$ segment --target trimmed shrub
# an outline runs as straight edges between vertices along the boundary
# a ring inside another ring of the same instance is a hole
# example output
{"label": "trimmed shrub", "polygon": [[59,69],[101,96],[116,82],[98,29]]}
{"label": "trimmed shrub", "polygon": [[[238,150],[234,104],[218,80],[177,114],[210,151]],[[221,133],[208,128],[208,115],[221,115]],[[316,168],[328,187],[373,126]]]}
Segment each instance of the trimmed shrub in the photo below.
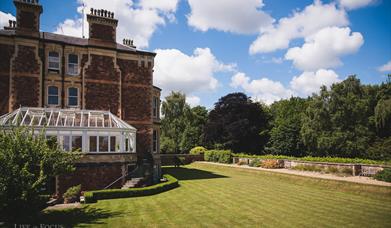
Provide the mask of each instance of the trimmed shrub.
{"label": "trimmed shrub", "polygon": [[320,172],[323,170],[321,167],[313,165],[298,165],[291,168],[295,170],[305,171]]}
{"label": "trimmed shrub", "polygon": [[375,174],[374,178],[377,180],[388,182],[391,182],[391,168],[384,168],[383,170],[378,172],[378,173]]}
{"label": "trimmed shrub", "polygon": [[192,148],[189,153],[190,154],[194,155],[203,154],[207,151],[207,149],[201,146],[197,146],[197,147]]}
{"label": "trimmed shrub", "polygon": [[178,180],[170,175],[166,174],[162,176],[168,180],[165,182],[150,186],[140,188],[118,189],[112,189],[92,191],[86,192],[84,195],[86,203],[93,203],[99,200],[108,199],[123,198],[143,196],[153,195],[175,188],[179,186]]}
{"label": "trimmed shrub", "polygon": [[208,150],[204,153],[204,157],[205,161],[215,162],[224,163],[231,163],[232,159],[232,152],[228,150]]}
{"label": "trimmed shrub", "polygon": [[391,161],[389,160],[375,160],[356,158],[352,158],[330,157],[314,157],[310,156],[302,157],[296,157],[281,155],[250,155],[242,153],[236,153],[238,154],[233,154],[234,157],[250,158],[269,159],[284,159],[289,160],[304,161],[319,162],[340,163],[364,164],[372,164],[387,165],[391,165]]}
{"label": "trimmed shrub", "polygon": [[81,189],[81,185],[77,185],[77,186],[70,187],[63,195],[64,201],[66,203],[72,203],[78,201],[79,197],[80,197]]}
{"label": "trimmed shrub", "polygon": [[270,169],[276,169],[281,167],[280,164],[281,163],[277,160],[273,160],[267,159],[269,160],[264,160],[262,161],[260,166],[263,168]]}
{"label": "trimmed shrub", "polygon": [[261,166],[261,162],[262,162],[260,159],[256,158],[254,159],[252,159],[249,164],[249,166],[254,167],[260,167]]}

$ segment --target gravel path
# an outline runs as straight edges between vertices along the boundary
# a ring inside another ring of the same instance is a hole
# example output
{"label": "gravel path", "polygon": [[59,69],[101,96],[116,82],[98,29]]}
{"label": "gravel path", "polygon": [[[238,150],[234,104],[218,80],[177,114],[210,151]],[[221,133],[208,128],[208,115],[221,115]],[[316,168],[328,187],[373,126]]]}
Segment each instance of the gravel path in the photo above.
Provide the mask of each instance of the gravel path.
{"label": "gravel path", "polygon": [[357,183],[374,185],[383,186],[387,186],[391,187],[391,183],[376,180],[369,177],[359,176],[348,176],[346,177],[333,175],[331,174],[326,174],[318,172],[304,171],[295,170],[287,169],[267,169],[259,167],[251,167],[247,165],[243,165],[241,166],[234,164],[226,164],[210,162],[201,162],[199,163],[204,163],[217,165],[224,166],[239,168],[263,171],[281,173],[295,175],[310,177],[317,178],[333,180],[352,182]]}

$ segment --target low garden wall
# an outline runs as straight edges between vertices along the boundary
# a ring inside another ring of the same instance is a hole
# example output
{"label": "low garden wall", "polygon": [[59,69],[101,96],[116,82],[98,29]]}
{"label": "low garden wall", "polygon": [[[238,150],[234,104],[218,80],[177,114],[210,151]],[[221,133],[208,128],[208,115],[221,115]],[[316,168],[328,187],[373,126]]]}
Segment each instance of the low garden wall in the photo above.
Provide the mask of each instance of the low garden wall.
{"label": "low garden wall", "polygon": [[[282,164],[280,168],[289,168],[287,169],[312,166],[320,170],[333,169],[344,170],[350,173],[354,176],[362,175],[367,176],[372,176],[385,168],[391,168],[391,166],[382,165],[368,164],[361,164],[341,163],[319,162],[306,161],[302,161],[283,159],[276,159]],[[233,157],[233,164],[240,164],[249,165],[252,161],[258,158],[253,158]],[[257,159],[260,160],[270,160],[268,159]]]}
{"label": "low garden wall", "polygon": [[193,155],[191,154],[160,154],[160,157],[162,166],[169,166],[176,165],[176,159],[179,158],[183,165],[184,164],[189,164],[196,161],[204,161],[204,155],[202,154]]}

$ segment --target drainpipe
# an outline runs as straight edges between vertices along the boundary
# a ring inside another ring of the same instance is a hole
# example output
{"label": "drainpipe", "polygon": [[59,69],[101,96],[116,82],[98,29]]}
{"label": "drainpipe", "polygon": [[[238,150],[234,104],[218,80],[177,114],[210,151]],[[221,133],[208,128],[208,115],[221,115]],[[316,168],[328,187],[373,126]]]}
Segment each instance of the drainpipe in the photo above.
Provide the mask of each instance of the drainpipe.
{"label": "drainpipe", "polygon": [[65,44],[62,44],[62,56],[61,61],[62,65],[61,76],[62,80],[61,85],[61,108],[64,109],[65,105],[65,99],[64,101],[65,95],[65,77],[65,54],[64,52],[65,48]]}
{"label": "drainpipe", "polygon": [[42,66],[42,79],[41,90],[42,94],[41,95],[42,107],[44,107],[46,102],[45,101],[45,88],[46,70],[46,49],[45,36],[45,32],[43,32],[43,39],[42,37],[43,43],[43,49]]}

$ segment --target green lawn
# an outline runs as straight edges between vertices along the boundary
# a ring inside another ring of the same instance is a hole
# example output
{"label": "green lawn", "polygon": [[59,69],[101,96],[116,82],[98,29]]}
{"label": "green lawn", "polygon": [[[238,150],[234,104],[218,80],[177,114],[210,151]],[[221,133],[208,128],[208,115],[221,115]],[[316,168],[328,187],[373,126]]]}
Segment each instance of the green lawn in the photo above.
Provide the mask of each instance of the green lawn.
{"label": "green lawn", "polygon": [[135,227],[301,227],[391,227],[391,188],[372,186],[286,175],[267,172],[248,170],[198,163],[180,168],[165,168],[164,171],[180,179],[180,187],[158,195],[143,197],[99,201],[98,203],[85,206],[81,209],[52,212],[45,215],[41,220],[46,223],[65,224],[72,226]]}

